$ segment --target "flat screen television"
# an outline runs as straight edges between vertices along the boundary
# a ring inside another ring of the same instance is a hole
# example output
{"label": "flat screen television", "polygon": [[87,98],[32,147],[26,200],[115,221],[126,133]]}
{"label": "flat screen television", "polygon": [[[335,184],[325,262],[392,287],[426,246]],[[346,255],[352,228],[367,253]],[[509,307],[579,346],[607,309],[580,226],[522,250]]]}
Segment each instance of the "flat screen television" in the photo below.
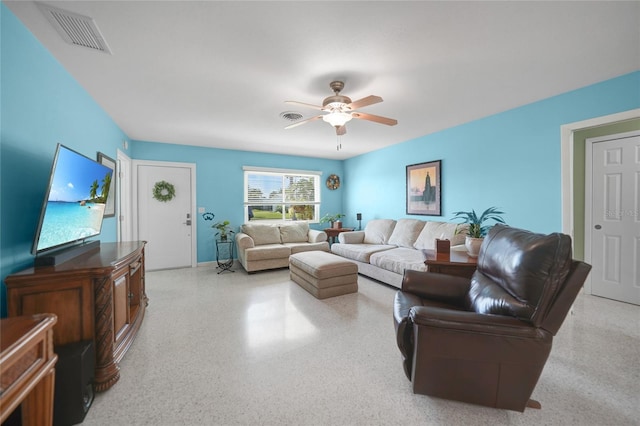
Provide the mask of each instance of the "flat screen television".
{"label": "flat screen television", "polygon": [[70,149],[58,143],[56,150],[47,189],[42,206],[39,220],[32,247],[32,254],[36,255],[36,265],[40,256],[45,256],[50,253],[82,244],[86,239],[99,235],[101,231],[105,208],[113,173],[112,169]]}

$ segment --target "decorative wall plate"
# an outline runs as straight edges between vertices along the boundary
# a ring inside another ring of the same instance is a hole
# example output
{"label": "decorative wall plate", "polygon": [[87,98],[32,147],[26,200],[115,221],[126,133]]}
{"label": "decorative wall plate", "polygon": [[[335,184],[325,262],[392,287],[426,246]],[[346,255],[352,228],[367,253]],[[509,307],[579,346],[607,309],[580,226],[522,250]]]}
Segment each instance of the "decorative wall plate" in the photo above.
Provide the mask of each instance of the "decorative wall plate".
{"label": "decorative wall plate", "polygon": [[332,174],[327,178],[326,183],[327,187],[331,190],[335,190],[339,188],[340,186],[340,179],[337,175],[333,174]]}

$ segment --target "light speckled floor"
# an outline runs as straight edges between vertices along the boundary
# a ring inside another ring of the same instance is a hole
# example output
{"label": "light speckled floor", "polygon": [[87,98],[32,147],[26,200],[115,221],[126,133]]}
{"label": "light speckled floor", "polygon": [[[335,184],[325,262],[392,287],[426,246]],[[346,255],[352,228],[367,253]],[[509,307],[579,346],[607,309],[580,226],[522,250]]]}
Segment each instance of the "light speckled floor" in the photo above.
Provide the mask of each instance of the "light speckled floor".
{"label": "light speckled floor", "polygon": [[97,396],[83,424],[92,425],[519,425],[638,425],[640,421],[640,307],[585,295],[578,296],[573,315],[568,317],[555,340],[552,352],[533,396],[542,403],[542,410],[528,409],[523,413],[488,408],[412,394],[395,342],[392,315],[394,289],[359,276],[359,293],[319,301],[289,280],[287,269],[247,275],[239,266],[236,272],[218,275],[212,265],[195,268],[147,273],[147,292],[151,300],[140,332],[121,364],[121,379],[112,389]]}

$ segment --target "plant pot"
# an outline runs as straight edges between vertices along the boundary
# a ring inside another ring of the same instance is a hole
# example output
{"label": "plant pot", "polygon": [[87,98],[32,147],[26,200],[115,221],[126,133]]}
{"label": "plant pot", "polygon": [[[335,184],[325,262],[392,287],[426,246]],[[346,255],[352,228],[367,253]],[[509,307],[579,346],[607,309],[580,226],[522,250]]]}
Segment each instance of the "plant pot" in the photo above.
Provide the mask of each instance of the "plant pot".
{"label": "plant pot", "polygon": [[228,237],[226,234],[224,235],[220,235],[220,241],[227,241]]}
{"label": "plant pot", "polygon": [[484,238],[475,238],[467,236],[466,235],[465,242],[465,246],[470,257],[477,257],[478,255]]}
{"label": "plant pot", "polygon": [[335,221],[333,224],[333,228],[337,229],[341,229],[342,227],[342,222],[340,221]]}

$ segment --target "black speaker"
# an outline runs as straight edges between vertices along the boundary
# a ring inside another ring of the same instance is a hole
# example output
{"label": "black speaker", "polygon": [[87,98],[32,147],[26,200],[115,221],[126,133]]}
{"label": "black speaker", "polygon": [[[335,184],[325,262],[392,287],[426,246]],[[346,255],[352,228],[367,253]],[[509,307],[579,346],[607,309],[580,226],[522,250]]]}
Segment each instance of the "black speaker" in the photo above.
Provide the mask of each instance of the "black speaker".
{"label": "black speaker", "polygon": [[82,423],[94,399],[93,387],[95,364],[95,353],[93,341],[82,341],[54,347],[58,357],[55,369],[54,417],[53,422],[54,426],[67,426]]}

